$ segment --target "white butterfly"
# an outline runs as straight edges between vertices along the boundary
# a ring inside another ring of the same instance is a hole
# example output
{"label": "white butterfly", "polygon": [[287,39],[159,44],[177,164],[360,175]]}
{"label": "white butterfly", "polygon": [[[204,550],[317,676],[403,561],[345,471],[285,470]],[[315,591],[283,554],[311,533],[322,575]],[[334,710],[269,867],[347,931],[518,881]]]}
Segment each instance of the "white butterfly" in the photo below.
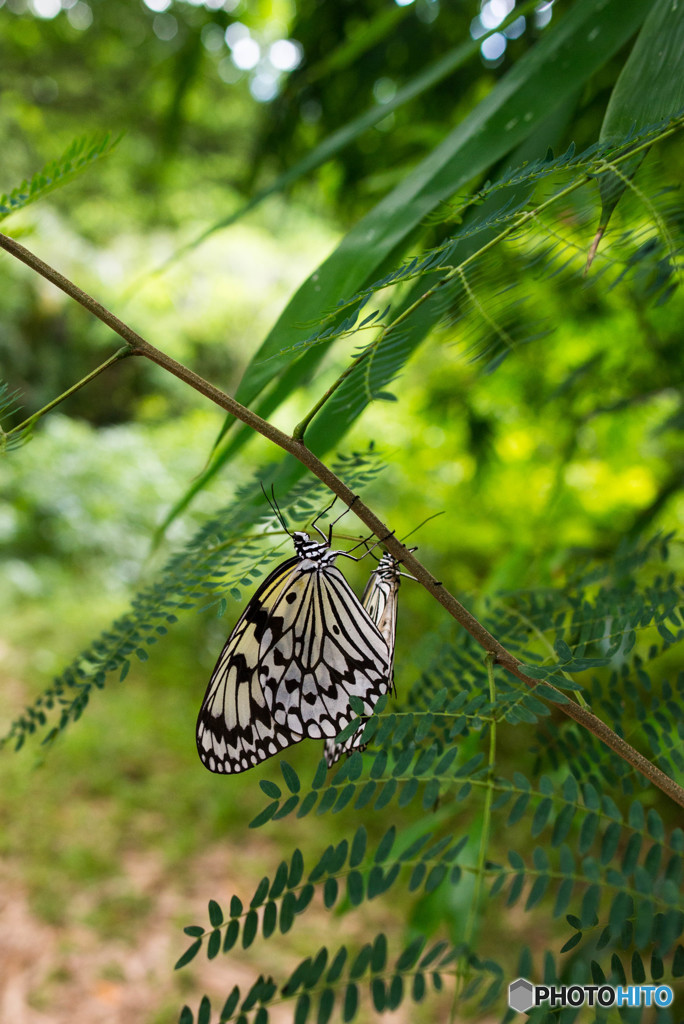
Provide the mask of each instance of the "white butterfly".
{"label": "white butterfly", "polygon": [[329,543],[313,540],[304,532],[291,534],[296,555],[279,565],[257,589],[227,641],[215,667],[198,716],[197,747],[205,768],[218,773],[240,773],[307,737],[332,739],[355,717],[348,700],[352,694],[360,698],[370,715],[380,695],[388,690],[391,680],[393,644],[390,650],[383,630],[358,600],[334,562],[343,552],[330,549]]}
{"label": "white butterfly", "polygon": [[[380,693],[389,692],[393,685],[393,666],[396,630],[398,591],[401,574],[398,561],[389,553],[385,553],[371,574],[362,598],[363,605],[386,642],[390,657],[388,674]],[[345,754],[349,754],[355,749],[364,750],[366,745],[361,742],[362,726],[343,743],[336,744],[334,738],[325,740],[324,755],[329,769]]]}

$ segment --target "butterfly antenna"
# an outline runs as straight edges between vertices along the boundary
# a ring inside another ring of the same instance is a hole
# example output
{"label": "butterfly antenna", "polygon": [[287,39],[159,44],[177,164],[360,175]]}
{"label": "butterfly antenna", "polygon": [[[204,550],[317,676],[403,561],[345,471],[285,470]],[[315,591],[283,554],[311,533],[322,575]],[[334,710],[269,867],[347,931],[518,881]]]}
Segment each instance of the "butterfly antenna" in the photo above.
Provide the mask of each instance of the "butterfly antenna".
{"label": "butterfly antenna", "polygon": [[288,527],[283,514],[278,506],[273,483],[271,486],[271,496],[270,498],[262,483],[261,484],[261,488],[265,498],[277,519],[287,534],[291,537],[291,533]]}

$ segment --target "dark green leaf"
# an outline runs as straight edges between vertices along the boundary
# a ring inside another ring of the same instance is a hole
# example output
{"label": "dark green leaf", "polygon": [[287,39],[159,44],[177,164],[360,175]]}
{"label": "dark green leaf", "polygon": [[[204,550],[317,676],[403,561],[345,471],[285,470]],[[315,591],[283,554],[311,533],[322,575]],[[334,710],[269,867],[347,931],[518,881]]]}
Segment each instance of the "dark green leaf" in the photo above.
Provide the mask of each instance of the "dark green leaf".
{"label": "dark green leaf", "polygon": [[375,973],[384,970],[387,960],[387,939],[384,933],[379,933],[376,937],[372,946],[371,959],[371,970]]}
{"label": "dark green leaf", "polygon": [[256,935],[258,926],[258,917],[255,910],[250,909],[247,914],[244,921],[242,936],[242,946],[245,950],[251,945]]}
{"label": "dark green leaf", "polygon": [[553,911],[553,918],[558,917],[563,914],[566,910],[570,900],[574,886],[574,881],[570,878],[566,878],[561,883],[558,890]]}
{"label": "dark green leaf", "polygon": [[602,840],[600,856],[601,864],[606,865],[612,860],[617,850],[620,841],[621,831],[620,825],[616,822],[612,822],[607,827]]}
{"label": "dark green leaf", "polygon": [[341,974],[347,958],[347,949],[343,945],[338,951],[331,964],[326,976],[326,983],[331,985],[338,980]]}
{"label": "dark green leaf", "polygon": [[645,828],[645,816],[642,804],[635,800],[630,806],[629,817],[629,823],[632,828],[640,831]]}
{"label": "dark green leaf", "polygon": [[352,841],[349,859],[349,864],[350,868],[355,868],[362,862],[365,855],[367,842],[367,833],[365,828],[362,824],[357,830]]}
{"label": "dark green leaf", "polygon": [[380,790],[375,802],[374,807],[377,810],[384,808],[391,800],[397,788],[397,783],[396,779],[389,779]]}
{"label": "dark green leaf", "polygon": [[280,765],[281,771],[286,785],[291,793],[295,794],[299,792],[301,785],[298,775],[288,762],[281,760]]}
{"label": "dark green leaf", "polygon": [[582,932],[577,932],[562,946],[560,952],[563,953],[567,952],[574,948],[582,939]]}
{"label": "dark green leaf", "polygon": [[345,992],[343,1014],[343,1021],[347,1024],[355,1018],[358,1007],[358,987],[352,982],[347,985]]}
{"label": "dark green leaf", "polygon": [[326,783],[327,777],[327,765],[325,758],[321,758],[317,767],[315,775],[312,784],[312,789],[319,789]]}
{"label": "dark green leaf", "polygon": [[233,947],[239,936],[239,931],[240,925],[238,919],[234,919],[230,921],[225,933],[223,945],[223,952],[225,953],[230,951]]}
{"label": "dark green leaf", "polygon": [[419,936],[410,943],[400,955],[396,963],[396,969],[403,972],[411,969],[418,960],[425,944],[425,937]]}
{"label": "dark green leaf", "polygon": [[363,877],[358,870],[352,870],[347,877],[347,892],[349,900],[352,906],[358,906],[364,901],[364,888]]}
{"label": "dark green leaf", "polygon": [[334,991],[330,988],[325,988],[321,994],[320,999],[317,1017],[317,1024],[326,1024],[330,1019],[334,1007],[335,997]]}
{"label": "dark green leaf", "polygon": [[291,889],[298,886],[303,876],[304,866],[303,856],[300,850],[296,848],[293,853],[291,859],[289,872],[287,880],[287,888]]}
{"label": "dark green leaf", "polygon": [[516,800],[508,816],[507,825],[511,826],[517,823],[523,816],[527,807],[530,798],[529,793],[522,793]]}
{"label": "dark green leaf", "polygon": [[551,813],[553,806],[551,799],[547,797],[538,804],[533,817],[531,828],[531,834],[532,838],[536,838],[545,828]]}
{"label": "dark green leaf", "polygon": [[396,830],[394,826],[391,826],[379,842],[374,858],[374,862],[378,864],[387,859],[394,843],[396,835]]}
{"label": "dark green leaf", "polygon": [[395,974],[392,978],[389,986],[389,990],[387,994],[387,1009],[394,1010],[400,1006],[403,998],[403,977],[399,974]]}
{"label": "dark green leaf", "polygon": [[436,889],[446,876],[448,869],[446,865],[441,863],[433,866],[429,874],[425,883],[425,892],[430,893]]}
{"label": "dark green leaf", "polygon": [[277,905],[271,900],[269,900],[264,909],[262,924],[262,931],[264,938],[269,938],[276,928],[277,924]]}
{"label": "dark green leaf", "polygon": [[217,928],[209,936],[207,948],[207,953],[208,959],[213,959],[217,956],[221,949],[222,934]]}
{"label": "dark green leaf", "polygon": [[236,1008],[240,998],[240,991],[239,986],[235,985],[226,1000],[220,1014],[220,1020],[225,1021],[232,1016]]}
{"label": "dark green leaf", "polygon": [[336,901],[338,893],[338,884],[337,879],[333,877],[330,877],[326,879],[324,886],[324,904],[327,909],[331,908]]}
{"label": "dark green leaf", "polygon": [[373,1004],[378,1013],[383,1013],[386,1007],[386,993],[384,980],[380,978],[373,978],[371,982],[371,992]]}
{"label": "dark green leaf", "polygon": [[196,956],[200,949],[203,942],[199,939],[193,943],[177,961],[174,966],[174,970],[178,970],[188,964]]}
{"label": "dark green leaf", "polygon": [[288,865],[286,861],[281,861],[277,869],[269,891],[269,897],[272,899],[277,899],[285,889],[287,883],[288,873]]}
{"label": "dark green leaf", "polygon": [[581,915],[580,913],[582,927],[592,927],[598,920],[598,913],[601,891],[599,885],[594,884],[589,886],[584,895],[582,902]]}
{"label": "dark green leaf", "polygon": [[662,843],[665,838],[665,830],[662,820],[656,811],[652,807],[647,814],[647,827],[649,835],[657,842]]}
{"label": "dark green leaf", "polygon": [[369,944],[365,944],[359,952],[354,962],[350,968],[349,974],[350,980],[356,980],[361,977],[369,965],[371,960],[372,948]]}
{"label": "dark green leaf", "polygon": [[639,953],[635,950],[632,955],[631,962],[632,981],[637,984],[643,984],[646,980],[646,973],[644,965]]}
{"label": "dark green leaf", "polygon": [[296,1006],[294,1016],[294,1024],[306,1024],[308,1017],[311,1002],[310,997],[305,991],[299,995]]}
{"label": "dark green leaf", "polygon": [[411,893],[420,887],[427,873],[427,868],[425,862],[421,861],[414,868],[410,879],[408,888]]}
{"label": "dark green leaf", "polygon": [[261,811],[249,824],[248,828],[256,828],[260,827],[273,818],[273,817],[279,806],[279,802],[273,802]]}
{"label": "dark green leaf", "polygon": [[293,892],[285,892],[281,905],[279,925],[281,933],[285,934],[292,926],[297,907],[297,900]]}
{"label": "dark green leaf", "polygon": [[269,780],[260,780],[259,783],[260,787],[265,794],[272,799],[279,800],[282,795],[282,791],[278,785]]}
{"label": "dark green leaf", "polygon": [[567,805],[562,808],[555,821],[551,841],[552,847],[558,847],[566,838],[569,832],[576,809],[571,805]]}
{"label": "dark green leaf", "polygon": [[313,809],[318,799],[318,792],[308,792],[302,801],[297,812],[297,818],[303,818]]}
{"label": "dark green leaf", "polygon": [[548,887],[550,879],[548,875],[541,875],[536,878],[529,893],[525,906],[525,910],[528,911],[538,903],[543,897]]}
{"label": "dark green leaf", "polygon": [[285,817],[290,814],[299,803],[299,797],[293,794],[284,802],[278,810],[274,812],[273,819],[278,820]]}
{"label": "dark green leaf", "polygon": [[578,847],[580,853],[584,854],[590,849],[595,837],[599,821],[598,817],[595,813],[591,812],[584,819],[580,832]]}
{"label": "dark green leaf", "polygon": [[512,880],[506,904],[508,906],[513,906],[518,899],[522,891],[524,884],[524,874],[517,874]]}
{"label": "dark green leaf", "polygon": [[206,995],[202,997],[202,998],[198,1012],[197,1020],[197,1024],[209,1024],[211,1015],[211,1006],[210,1001]]}

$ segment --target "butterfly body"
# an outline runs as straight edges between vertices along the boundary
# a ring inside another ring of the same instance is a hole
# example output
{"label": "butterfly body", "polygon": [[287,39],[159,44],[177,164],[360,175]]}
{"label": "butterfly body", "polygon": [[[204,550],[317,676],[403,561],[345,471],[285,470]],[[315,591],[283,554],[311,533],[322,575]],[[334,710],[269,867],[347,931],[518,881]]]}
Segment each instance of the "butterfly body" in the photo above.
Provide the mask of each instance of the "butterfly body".
{"label": "butterfly body", "polygon": [[209,770],[220,773],[242,772],[306,737],[334,737],[354,717],[348,701],[352,694],[362,699],[370,714],[391,673],[391,657],[386,641],[333,562],[343,553],[298,531],[292,535],[296,555],[275,568],[252,597],[224,647],[212,675],[197,722],[197,746],[202,761]]}

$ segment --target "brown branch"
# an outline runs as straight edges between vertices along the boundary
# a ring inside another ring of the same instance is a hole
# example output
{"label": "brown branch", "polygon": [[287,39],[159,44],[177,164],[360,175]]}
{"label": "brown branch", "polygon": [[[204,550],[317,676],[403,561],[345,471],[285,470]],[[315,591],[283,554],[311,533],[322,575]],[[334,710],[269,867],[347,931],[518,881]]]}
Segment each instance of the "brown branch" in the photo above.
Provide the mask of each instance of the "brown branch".
{"label": "brown branch", "polygon": [[[384,523],[323,463],[301,441],[287,435],[181,364],[150,344],[98,302],[13,239],[0,233],[0,246],[68,294],[112,329],[130,346],[133,354],[142,355],[159,365],[295,457],[349,507],[364,524],[453,617],[467,630],[484,650],[494,655],[498,664],[534,690],[540,684],[521,670],[519,661],[488,632],[485,628],[394,536]],[[557,704],[558,709],[594,735],[678,804],[684,808],[684,789],[649,761],[593,714],[572,701]],[[561,693],[546,680],[543,684]]]}

